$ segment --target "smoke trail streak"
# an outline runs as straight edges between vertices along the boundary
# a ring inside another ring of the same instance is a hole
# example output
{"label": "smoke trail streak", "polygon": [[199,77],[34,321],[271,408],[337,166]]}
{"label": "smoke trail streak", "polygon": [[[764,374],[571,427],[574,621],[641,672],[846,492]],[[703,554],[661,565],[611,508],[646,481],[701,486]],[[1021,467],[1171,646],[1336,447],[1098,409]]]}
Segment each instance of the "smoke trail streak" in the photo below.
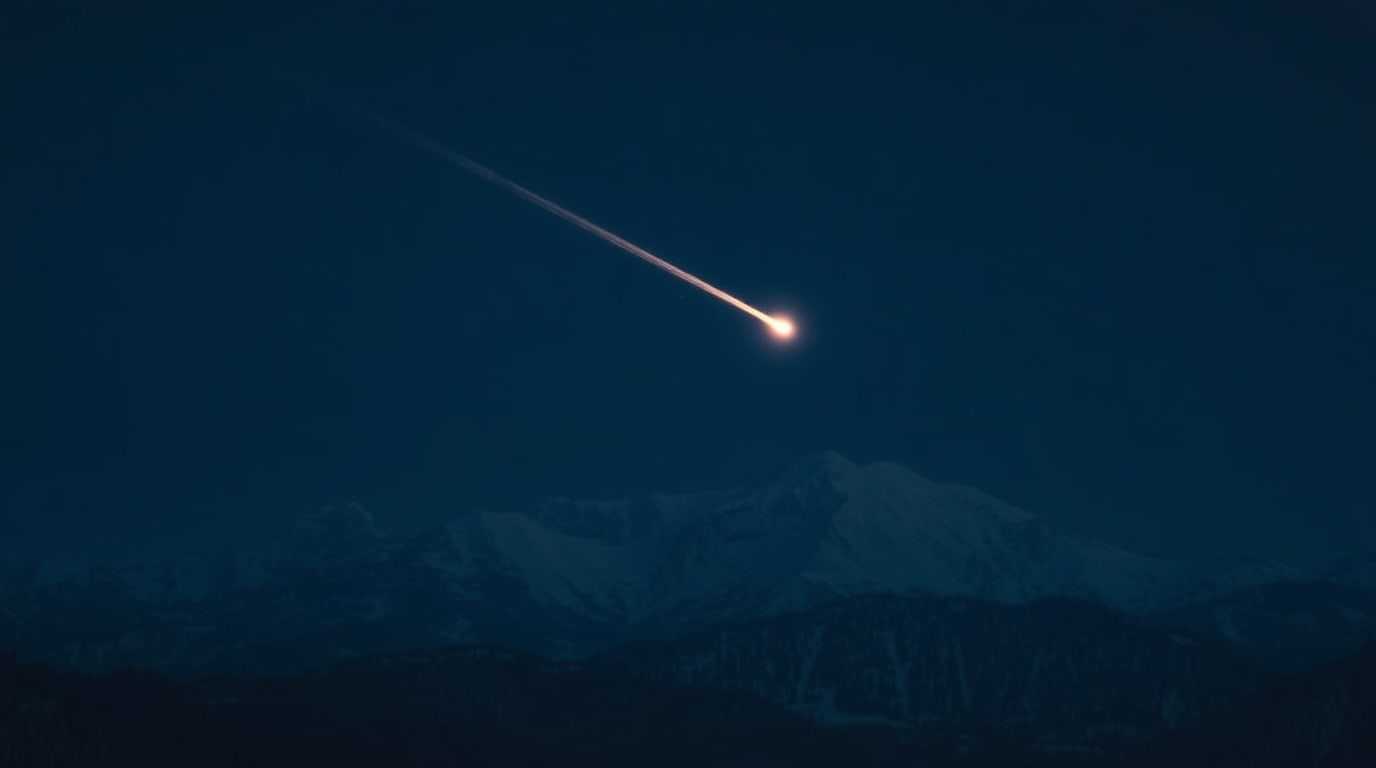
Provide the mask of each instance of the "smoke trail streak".
{"label": "smoke trail streak", "polygon": [[492,170],[454,151],[432,139],[392,120],[355,106],[355,111],[404,141],[433,154],[484,180],[496,185],[595,236],[663,270],[761,321],[780,337],[789,338],[794,332],[794,325],[788,318],[772,316],[698,277],[678,267],[637,245],[569,210],[504,177]]}

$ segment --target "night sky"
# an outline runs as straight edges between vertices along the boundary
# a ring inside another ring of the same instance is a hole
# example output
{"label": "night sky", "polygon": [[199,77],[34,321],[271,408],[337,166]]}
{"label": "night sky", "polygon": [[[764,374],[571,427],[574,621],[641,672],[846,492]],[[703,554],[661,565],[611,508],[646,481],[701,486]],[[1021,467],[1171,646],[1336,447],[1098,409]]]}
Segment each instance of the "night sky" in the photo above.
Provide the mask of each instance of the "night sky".
{"label": "night sky", "polygon": [[[575,2],[481,18],[460,4],[443,12],[395,12],[389,5],[179,17],[40,2],[0,23],[0,337],[4,350],[0,537],[33,552],[128,549],[212,533],[246,545],[320,503],[356,497],[387,527],[403,531],[479,506],[512,508],[535,496],[698,490],[761,482],[809,451],[832,448],[856,460],[898,459],[931,478],[973,484],[1081,533],[1142,551],[1196,559],[1327,557],[1376,544],[1369,476],[1376,423],[1376,17],[1358,3],[1230,3],[1184,12],[1149,3],[950,3],[848,18],[775,9],[588,11]],[[292,84],[304,76],[414,127],[767,310],[789,309],[801,323],[798,343],[778,346],[755,321],[558,220],[373,129]]]}

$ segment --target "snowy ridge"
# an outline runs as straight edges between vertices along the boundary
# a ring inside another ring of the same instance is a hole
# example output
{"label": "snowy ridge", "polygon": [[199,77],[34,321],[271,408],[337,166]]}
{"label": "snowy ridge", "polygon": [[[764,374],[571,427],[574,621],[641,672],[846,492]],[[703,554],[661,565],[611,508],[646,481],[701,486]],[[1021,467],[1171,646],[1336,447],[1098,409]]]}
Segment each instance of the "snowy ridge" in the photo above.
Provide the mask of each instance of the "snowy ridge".
{"label": "snowy ridge", "polygon": [[1189,575],[1175,564],[1060,535],[1037,517],[972,488],[934,483],[895,463],[858,466],[835,453],[823,453],[799,463],[773,484],[757,491],[661,496],[619,501],[549,500],[527,514],[481,512],[448,527],[451,575],[468,583],[497,575],[520,582],[536,605],[556,606],[596,621],[627,626],[663,625],[667,628],[803,608],[835,597],[875,593],[927,593],[1019,602],[1048,597],[1093,599],[1122,610],[1144,611],[1169,602],[1187,590]]}
{"label": "snowy ridge", "polygon": [[[471,642],[502,645],[560,657],[585,657],[628,642],[678,636],[705,628],[808,610],[844,598],[883,594],[968,598],[1018,605],[1051,598],[1074,598],[1155,619],[1241,591],[1238,586],[1288,580],[1284,569],[1251,565],[1211,579],[1182,565],[1066,535],[1036,516],[970,487],[937,483],[893,462],[859,465],[831,452],[811,455],[762,488],[599,501],[549,499],[525,511],[477,511],[403,540],[381,536],[368,513],[356,505],[337,505],[300,521],[279,553],[252,567],[227,561],[209,591],[188,595],[168,578],[144,578],[132,588],[114,576],[61,587],[15,580],[0,627],[16,647],[82,664],[148,663],[161,666],[281,669],[330,661],[318,649],[338,658]],[[1289,628],[1311,607],[1304,599],[1252,600],[1200,614],[1180,614],[1183,626],[1233,626],[1268,643],[1283,628],[1281,648],[1309,639]],[[1376,613],[1346,599],[1324,600],[1325,613],[1344,638],[1362,638]],[[70,627],[48,609],[65,603],[101,606],[88,626]],[[1343,572],[1353,582],[1364,576],[1363,561]]]}

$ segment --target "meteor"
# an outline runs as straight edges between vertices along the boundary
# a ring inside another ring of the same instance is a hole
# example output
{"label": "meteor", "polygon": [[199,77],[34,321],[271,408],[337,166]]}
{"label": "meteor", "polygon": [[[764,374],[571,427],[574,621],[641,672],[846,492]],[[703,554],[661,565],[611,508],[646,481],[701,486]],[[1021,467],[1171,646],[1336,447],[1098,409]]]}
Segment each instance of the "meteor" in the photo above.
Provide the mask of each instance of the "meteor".
{"label": "meteor", "polygon": [[769,314],[671,263],[643,248],[567,209],[428,137],[398,123],[360,108],[363,115],[402,140],[434,155],[500,188],[649,263],[764,323],[776,338],[786,341],[794,337],[796,330],[794,322],[786,316]]}

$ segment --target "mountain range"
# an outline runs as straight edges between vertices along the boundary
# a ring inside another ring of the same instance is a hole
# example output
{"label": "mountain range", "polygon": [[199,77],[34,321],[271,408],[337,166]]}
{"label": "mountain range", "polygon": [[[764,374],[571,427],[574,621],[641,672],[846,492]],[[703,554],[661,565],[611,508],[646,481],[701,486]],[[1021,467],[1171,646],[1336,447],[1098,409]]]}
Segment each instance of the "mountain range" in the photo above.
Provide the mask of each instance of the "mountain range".
{"label": "mountain range", "polygon": [[559,658],[584,658],[633,642],[669,639],[727,624],[804,612],[849,598],[880,595],[958,598],[1010,605],[1074,599],[1175,631],[1220,640],[1255,658],[1305,663],[1334,657],[1359,646],[1376,628],[1376,609],[1362,560],[1336,565],[1329,577],[1261,564],[1210,571],[1064,534],[1043,519],[970,487],[936,483],[892,462],[860,466],[831,451],[808,457],[762,488],[599,501],[546,499],[521,512],[475,511],[410,537],[385,537],[366,510],[354,504],[329,507],[302,518],[272,557],[241,559],[215,588],[190,597],[167,588],[161,596],[142,570],[136,579],[108,573],[73,583],[8,585],[0,637],[32,657],[93,669],[132,663],[171,669],[291,669],[364,655],[461,644],[491,644]]}
{"label": "mountain range", "polygon": [[[550,700],[547,715],[564,719],[591,706],[599,727],[631,718],[645,735],[630,753],[671,735],[634,713],[658,706],[745,745],[753,723],[838,755],[857,743],[901,755],[990,755],[995,742],[1019,754],[1125,757],[1170,733],[1208,745],[1229,718],[1290,678],[1345,661],[1376,637],[1376,601],[1369,559],[1351,558],[1312,573],[1262,562],[1208,570],[1068,535],[1044,520],[972,488],[933,482],[896,463],[855,464],[833,452],[807,457],[762,488],[598,501],[547,499],[521,511],[475,511],[409,537],[387,536],[356,503],[326,507],[304,517],[267,553],[219,562],[204,588],[187,591],[174,571],[149,568],[95,569],[83,580],[45,580],[20,567],[0,573],[0,649],[11,648],[20,661],[102,676],[132,667],[171,676],[166,683],[117,676],[116,690],[148,693],[150,707],[175,709],[189,695],[205,729],[228,700],[233,721],[254,729],[273,727],[257,715],[277,694],[239,684],[186,687],[169,680],[249,680],[327,708],[332,723],[360,716],[323,702],[355,686],[430,703],[429,693],[396,688],[426,678],[470,691],[444,706],[491,731],[531,690],[572,686],[595,699]],[[611,706],[592,691],[623,690],[632,702]],[[572,748],[569,734],[550,732],[548,749]],[[695,707],[746,713],[731,723]],[[779,764],[797,763],[797,752],[785,747]],[[850,735],[820,735],[817,726]]]}

